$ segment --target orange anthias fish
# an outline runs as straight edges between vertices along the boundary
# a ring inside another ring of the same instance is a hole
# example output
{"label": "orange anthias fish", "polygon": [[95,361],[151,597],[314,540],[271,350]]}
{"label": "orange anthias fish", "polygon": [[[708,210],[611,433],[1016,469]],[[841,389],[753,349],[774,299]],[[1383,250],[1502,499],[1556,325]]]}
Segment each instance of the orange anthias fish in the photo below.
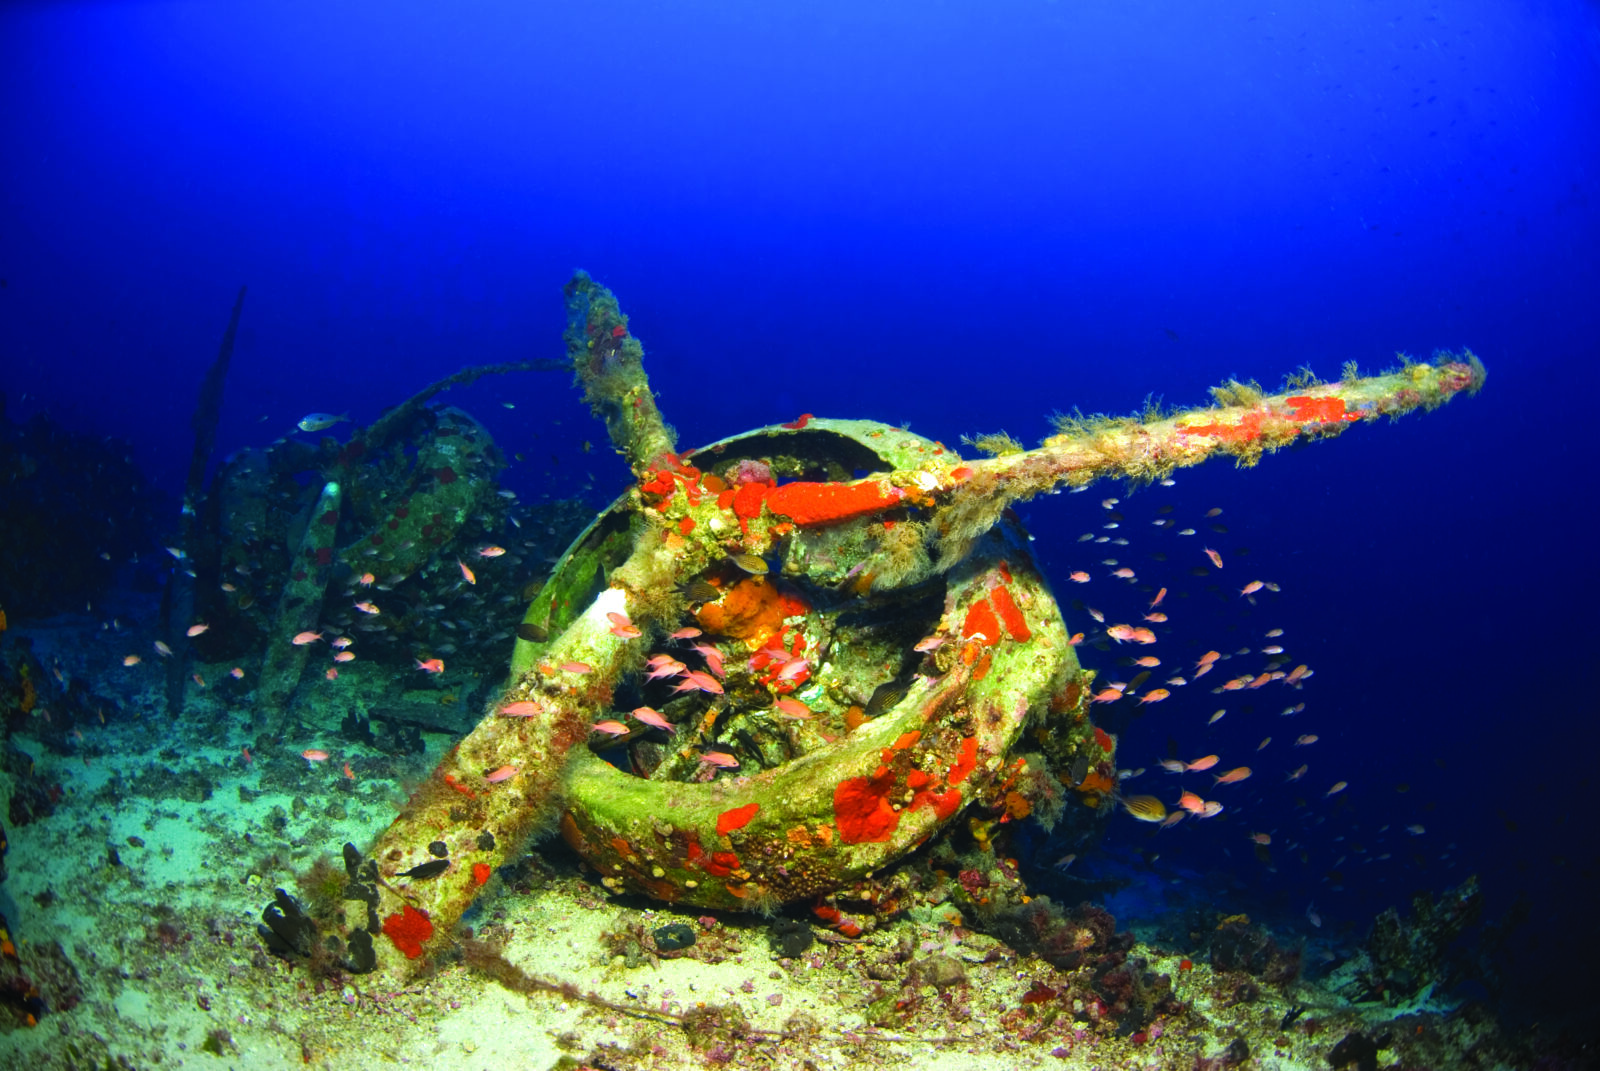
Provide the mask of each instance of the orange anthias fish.
{"label": "orange anthias fish", "polygon": [[340,650],[333,656],[336,662],[346,663],[355,660],[356,656],[355,653],[347,650]]}
{"label": "orange anthias fish", "polygon": [[316,763],[326,761],[330,758],[329,753],[324,750],[318,749],[306,749],[301,753],[303,758],[310,763]]}
{"label": "orange anthias fish", "polygon": [[309,631],[304,631],[299,633],[293,638],[292,643],[299,646],[308,645],[321,640],[323,635],[319,632]]}
{"label": "orange anthias fish", "polygon": [[485,558],[496,558],[505,554],[507,550],[496,545],[490,545],[479,549],[477,552],[480,557]]}
{"label": "orange anthias fish", "polygon": [[499,783],[509,779],[514,776],[519,772],[519,768],[511,765],[505,765],[486,775],[485,780],[490,783]]}
{"label": "orange anthias fish", "polygon": [[606,720],[594,723],[591,727],[593,731],[615,736],[625,735],[629,731],[626,725],[616,720]]}
{"label": "orange anthias fish", "polygon": [[1230,784],[1242,781],[1251,776],[1252,770],[1248,767],[1238,767],[1216,776],[1214,780],[1215,784]]}
{"label": "orange anthias fish", "polygon": [[458,558],[458,566],[464,580],[469,584],[476,585],[476,578],[474,573],[462,560]]}
{"label": "orange anthias fish", "polygon": [[610,622],[609,631],[614,635],[624,639],[639,638],[642,634],[641,630],[632,624],[631,619],[625,614],[609,611],[606,615]]}
{"label": "orange anthias fish", "polygon": [[1192,813],[1201,814],[1204,810],[1206,805],[1204,800],[1194,793],[1185,790],[1181,795],[1177,805],[1183,810]]}
{"label": "orange anthias fish", "polygon": [[380,608],[370,601],[362,601],[354,604],[355,609],[370,615],[376,615],[380,613]]}
{"label": "orange anthias fish", "polygon": [[1156,595],[1149,604],[1147,608],[1152,610],[1156,607],[1161,604],[1167,593],[1167,588],[1163,587],[1158,590]]}
{"label": "orange anthias fish", "polygon": [[200,623],[191,626],[186,630],[186,635],[191,638],[201,635],[209,629],[209,624]]}
{"label": "orange anthias fish", "polygon": [[1220,652],[1215,650],[1210,650],[1201,656],[1196,665],[1197,669],[1210,665],[1221,657]]}
{"label": "orange anthias fish", "polygon": [[1216,568],[1220,569],[1224,567],[1221,555],[1215,550],[1211,548],[1204,548],[1204,552]]}
{"label": "orange anthias fish", "polygon": [[1089,573],[1080,570],[1072,572],[1068,575],[1070,580],[1077,583],[1087,583],[1091,581],[1091,577]]}
{"label": "orange anthias fish", "polygon": [[1261,590],[1265,586],[1262,581],[1256,580],[1248,583],[1240,590],[1240,596],[1249,596]]}
{"label": "orange anthias fish", "polygon": [[1143,656],[1134,660],[1134,664],[1146,668],[1152,668],[1160,664],[1159,658],[1152,656]]}
{"label": "orange anthias fish", "polygon": [[793,720],[810,720],[813,716],[811,710],[803,703],[789,697],[779,697],[773,702],[780,715]]}
{"label": "orange anthias fish", "polygon": [[699,671],[687,671],[684,675],[684,685],[688,685],[688,687],[713,694],[723,694],[724,690],[720,682],[710,674]]}
{"label": "orange anthias fish", "polygon": [[1163,701],[1170,696],[1170,692],[1164,688],[1157,688],[1148,692],[1138,700],[1141,705]]}
{"label": "orange anthias fish", "polygon": [[593,672],[593,667],[586,663],[579,661],[569,661],[561,664],[559,668],[563,671],[579,675],[585,675]]}
{"label": "orange anthias fish", "polygon": [[1186,764],[1186,770],[1194,772],[1201,772],[1211,769],[1219,762],[1219,756],[1212,754],[1193,761]]}
{"label": "orange anthias fish", "polygon": [[687,667],[684,663],[667,657],[662,663],[652,665],[651,671],[647,676],[646,680],[654,680],[678,675],[686,671]]}
{"label": "orange anthias fish", "polygon": [[428,660],[416,660],[415,665],[416,669],[424,671],[430,674],[439,674],[444,672],[444,665],[441,659],[437,658],[433,658]]}
{"label": "orange anthias fish", "polygon": [[631,713],[634,718],[642,723],[655,728],[670,731],[673,727],[662,714],[649,706],[642,706],[634,709]]}
{"label": "orange anthias fish", "polygon": [[521,700],[506,704],[500,707],[499,711],[503,716],[512,717],[529,717],[536,716],[544,711],[542,705],[536,701],[528,700]]}
{"label": "orange anthias fish", "polygon": [[727,753],[719,751],[711,751],[700,754],[699,759],[701,763],[725,769],[735,769],[739,767],[739,762],[735,757]]}

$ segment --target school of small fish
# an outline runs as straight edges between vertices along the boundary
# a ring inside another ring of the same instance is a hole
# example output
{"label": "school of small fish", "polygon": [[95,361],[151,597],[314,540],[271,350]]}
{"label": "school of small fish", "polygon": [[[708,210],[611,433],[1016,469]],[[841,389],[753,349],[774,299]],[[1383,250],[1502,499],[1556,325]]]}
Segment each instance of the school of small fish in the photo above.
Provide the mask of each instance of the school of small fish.
{"label": "school of small fish", "polygon": [[[1316,785],[1310,764],[1278,765],[1290,752],[1266,735],[1256,746],[1255,766],[1223,766],[1227,745],[1196,759],[1177,755],[1179,737],[1227,740],[1214,734],[1230,707],[1211,710],[1190,723],[1184,696],[1213,669],[1227,678],[1209,689],[1214,696],[1233,692],[1241,706],[1228,721],[1241,726],[1278,708],[1247,699],[1253,692],[1279,687],[1301,692],[1315,673],[1307,664],[1293,662],[1286,629],[1274,623],[1253,633],[1261,638],[1254,644],[1233,643],[1194,653],[1169,648],[1183,635],[1185,601],[1198,594],[1160,574],[1175,567],[1211,581],[1211,598],[1218,602],[1236,598],[1255,613],[1283,589],[1273,580],[1248,576],[1226,588],[1219,585],[1225,564],[1248,563],[1248,547],[1204,546],[1197,555],[1191,550],[1152,553],[1153,565],[1138,566],[1110,557],[1097,563],[1141,593],[1142,606],[1118,604],[1120,586],[1112,588],[1099,609],[1076,602],[1065,614],[1086,614],[1096,625],[1084,643],[1135,675],[1116,681],[1110,665],[1102,669],[1090,695],[1101,725],[1116,725],[1124,737],[1133,731],[1130,722],[1146,709],[1147,726],[1158,720],[1172,750],[1155,764],[1177,778],[1202,774],[1237,808],[1245,808],[1257,824],[1273,813],[1309,826],[1326,821],[1331,812],[1318,812],[1309,800],[1293,795],[1303,778]],[[1202,797],[1199,786],[1176,785],[1176,799],[1159,794],[1113,795],[1113,802],[1134,819],[1168,829],[1187,817],[1208,818],[1224,813],[1224,803]],[[1271,845],[1309,861],[1309,845],[1287,827],[1269,828],[1243,833],[1260,862],[1272,867]],[[1110,522],[1079,537],[1078,543],[1132,546],[1130,539],[1101,533],[1131,519],[1129,505],[1114,497],[1100,502]],[[1193,664],[1191,673],[1168,677],[1161,686],[1145,689],[1141,686],[1162,663]],[[1333,807],[1353,783],[1331,776],[1314,790]],[[1227,536],[1228,528],[1214,521],[1223,511],[1213,507],[1196,526],[1179,529],[1173,534],[1192,537],[1203,526]],[[1095,572],[1085,564],[1064,573],[1073,584],[1091,584]],[[1152,646],[1157,653],[1118,656],[1117,647],[1126,644]],[[1292,748],[1308,748],[1320,739],[1316,732],[1294,734]],[[1295,700],[1281,710],[1282,717],[1302,715],[1307,703]],[[1151,522],[1155,529],[1171,532],[1177,523],[1162,516]],[[1337,887],[1343,857],[1323,877]],[[1420,824],[1403,827],[1413,837],[1426,833]],[[1122,770],[1118,781],[1138,776],[1141,770]],[[1094,668],[1094,652],[1081,656],[1087,668]],[[1146,625],[1127,622],[1138,611]],[[1253,775],[1267,771],[1267,781]]]}

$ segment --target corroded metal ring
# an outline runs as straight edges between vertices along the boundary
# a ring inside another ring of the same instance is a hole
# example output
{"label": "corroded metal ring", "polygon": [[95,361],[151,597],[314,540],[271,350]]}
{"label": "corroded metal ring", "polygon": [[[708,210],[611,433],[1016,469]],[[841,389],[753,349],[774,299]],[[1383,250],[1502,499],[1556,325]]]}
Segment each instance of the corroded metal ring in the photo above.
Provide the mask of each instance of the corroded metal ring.
{"label": "corroded metal ring", "polygon": [[[909,625],[915,637],[931,631],[945,642],[925,660],[900,701],[872,720],[800,757],[754,774],[698,783],[633,777],[586,750],[568,761],[560,825],[566,840],[600,872],[606,887],[696,906],[749,909],[833,892],[903,857],[974,800],[1002,795],[1023,771],[1023,760],[1007,757],[1030,717],[1042,718],[1053,701],[1081,708],[1080,670],[1056,603],[1026,551],[1019,526],[1010,522],[993,530],[943,579],[942,609],[931,622]],[[697,452],[694,459],[813,456],[851,472],[866,468],[908,472],[943,448],[898,429],[856,421],[816,421],[801,429],[766,429]],[[808,530],[799,525],[784,533],[784,575],[832,584],[851,571],[845,545],[878,520],[862,518]],[[603,557],[612,516],[636,511],[639,501],[626,497],[600,518],[559,567],[551,588],[571,600],[577,585],[568,572],[597,579],[609,571],[583,552],[586,546]],[[833,612],[867,613],[875,597],[869,592],[845,602]],[[529,614],[553,624],[554,596]],[[528,666],[539,656],[532,643],[513,662]],[[761,545],[762,532],[732,528],[729,532]],[[695,558],[685,555],[681,583],[695,570]],[[874,464],[864,464],[861,447],[871,451]]]}

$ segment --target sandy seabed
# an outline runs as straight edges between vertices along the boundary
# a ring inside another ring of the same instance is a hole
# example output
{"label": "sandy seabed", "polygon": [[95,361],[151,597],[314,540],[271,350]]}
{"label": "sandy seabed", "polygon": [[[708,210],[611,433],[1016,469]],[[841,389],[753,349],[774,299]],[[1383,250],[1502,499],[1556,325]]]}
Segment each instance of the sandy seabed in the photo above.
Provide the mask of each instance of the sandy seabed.
{"label": "sandy seabed", "polygon": [[[1407,1043],[1460,1053],[1493,1033],[1485,1022],[1430,1009],[1352,1007],[1309,984],[1235,1003],[1209,965],[1140,943],[1149,971],[1169,975],[1184,1010],[1126,1037],[1080,1002],[1023,1000],[1039,987],[1086,992],[1082,980],[960,925],[948,906],[926,905],[852,941],[819,929],[820,940],[792,959],[773,954],[767,919],[676,911],[605,895],[562,850],[534,851],[496,877],[464,925],[501,951],[499,971],[470,966],[455,948],[443,948],[431,973],[398,992],[358,975],[324,979],[266,953],[255,927],[276,886],[289,890],[318,857],[336,861],[342,843],[368,844],[453,738],[431,733],[426,754],[399,759],[339,739],[337,712],[368,703],[384,683],[351,671],[317,695],[307,730],[266,754],[243,728],[246,691],[197,687],[176,726],[161,713],[158,670],[137,666],[106,671],[123,697],[124,719],[76,736],[70,749],[24,733],[11,737],[39,780],[60,787],[53,813],[22,826],[9,822],[10,848],[0,901],[19,949],[21,974],[39,983],[50,1008],[35,1026],[8,1015],[0,1023],[0,1069],[407,1067],[426,1069],[928,1067],[941,1068],[1193,1068],[1244,1040],[1254,1068],[1327,1068],[1329,1050],[1352,1029],[1383,1030]],[[690,926],[698,939],[688,949],[660,954],[649,935],[673,922]],[[521,973],[568,989],[518,991],[502,982]],[[311,764],[299,755],[304,748],[326,749],[331,761]],[[0,772],[0,803],[18,787],[15,775]],[[1281,1025],[1296,1004],[1308,1008],[1293,1027]],[[34,652],[48,658],[52,636],[40,634]],[[227,667],[201,667],[203,679],[221,680]],[[1405,1062],[1386,1049],[1380,1067]]]}

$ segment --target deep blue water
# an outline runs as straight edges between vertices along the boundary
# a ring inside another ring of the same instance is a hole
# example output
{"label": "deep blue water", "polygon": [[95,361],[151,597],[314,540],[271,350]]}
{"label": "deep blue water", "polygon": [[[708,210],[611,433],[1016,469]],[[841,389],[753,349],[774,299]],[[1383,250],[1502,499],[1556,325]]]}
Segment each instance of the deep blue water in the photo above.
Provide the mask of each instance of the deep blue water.
{"label": "deep blue water", "polygon": [[[1524,1013],[1557,1008],[1600,954],[1593,918],[1596,700],[1594,437],[1600,328],[1600,10],[1582,1],[1304,4],[1047,3],[597,3],[577,5],[7,4],[0,12],[0,357],[9,418],[44,412],[68,428],[129,440],[144,472],[176,494],[193,440],[188,419],[239,285],[249,284],[218,453],[271,440],[314,409],[364,420],[462,364],[560,355],[561,283],[580,266],[614,289],[630,315],[663,409],[687,446],[807,412],[888,420],[946,442],[998,428],[1036,442],[1052,409],[1132,411],[1150,394],[1193,405],[1227,375],[1276,383],[1303,363],[1331,379],[1347,359],[1376,371],[1396,353],[1471,346],[1490,369],[1482,395],[1236,471],[1218,463],[1132,496],[1113,484],[1023,507],[1062,598],[1096,600],[1063,577],[1103,555],[1075,541],[1101,522],[1100,498],[1120,495],[1141,576],[1191,600],[1194,644],[1239,646],[1273,626],[1316,672],[1303,714],[1279,719],[1276,696],[1205,729],[1216,696],[1186,693],[1122,728],[1125,765],[1153,765],[1172,737],[1185,755],[1217,750],[1258,767],[1228,821],[1152,835],[1129,820],[1113,824],[1111,849],[1147,848],[1196,873],[1220,866],[1292,921],[1313,901],[1330,926],[1365,927],[1376,909],[1481,873],[1493,916],[1527,897],[1533,917],[1513,947]],[[517,491],[611,497],[627,478],[563,375],[491,379],[453,397],[529,460],[506,476]],[[1194,519],[1218,505],[1230,531],[1197,535],[1228,557],[1227,582],[1272,578],[1284,591],[1265,607],[1184,585],[1187,558],[1146,564],[1155,509]],[[1303,840],[1312,859],[1262,869],[1244,836],[1256,828]],[[1280,784],[1292,761],[1313,764],[1304,786]],[[1307,730],[1322,740],[1296,755],[1286,745]],[[1320,792],[1337,777],[1351,788],[1330,802]]]}

